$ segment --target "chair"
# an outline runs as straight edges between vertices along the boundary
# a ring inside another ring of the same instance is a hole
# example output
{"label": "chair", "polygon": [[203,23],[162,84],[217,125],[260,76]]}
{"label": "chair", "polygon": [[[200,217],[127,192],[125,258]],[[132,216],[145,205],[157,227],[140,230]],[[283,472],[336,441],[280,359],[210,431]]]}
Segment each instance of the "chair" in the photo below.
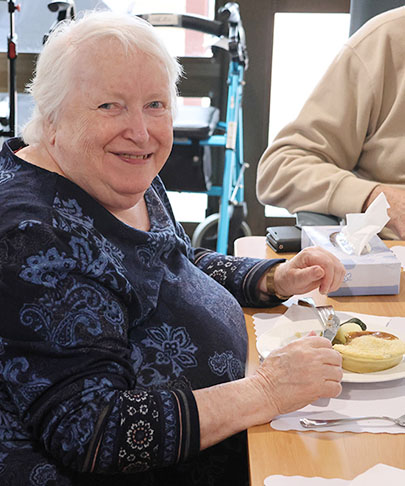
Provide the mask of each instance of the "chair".
{"label": "chair", "polygon": [[248,62],[245,37],[238,4],[230,2],[219,10],[215,20],[193,15],[163,13],[138,15],[155,26],[174,27],[194,30],[211,34],[217,40],[211,45],[212,57],[190,58],[185,57],[180,59],[186,74],[179,87],[180,96],[209,97],[211,101],[210,107],[179,106],[177,116],[174,122],[174,144],[172,152],[160,174],[168,190],[206,193],[209,201],[216,198],[220,212],[211,214],[195,229],[192,239],[193,246],[202,246],[216,250],[222,253],[232,253],[233,240],[241,236],[249,236],[251,232],[245,221],[246,215],[246,207],[243,190],[244,171],[247,166],[243,157],[242,95],[244,82],[244,75]]}

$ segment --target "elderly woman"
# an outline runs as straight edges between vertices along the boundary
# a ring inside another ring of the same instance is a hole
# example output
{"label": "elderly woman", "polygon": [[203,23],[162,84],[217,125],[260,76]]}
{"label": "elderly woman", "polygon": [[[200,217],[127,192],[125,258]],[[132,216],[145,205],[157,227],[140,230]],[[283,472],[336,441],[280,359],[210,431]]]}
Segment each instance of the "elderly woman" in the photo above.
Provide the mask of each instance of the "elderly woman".
{"label": "elderly woman", "polygon": [[270,354],[254,376],[244,377],[246,333],[241,306],[275,305],[285,296],[319,287],[322,293],[339,288],[344,269],[333,256],[320,249],[305,250],[289,261],[242,259],[193,248],[175,220],[158,174],[170,153],[172,142],[172,114],[176,100],[176,83],[180,70],[149,24],[137,18],[100,11],[63,25],[51,35],[39,58],[36,73],[30,89],[37,105],[21,139],[7,141],[0,155],[0,299],[2,314],[0,329],[1,416],[0,477],[1,485],[79,485],[244,484],[247,474],[244,430],[310,403],[320,397],[335,397],[341,392],[341,358],[326,339],[310,335]]}

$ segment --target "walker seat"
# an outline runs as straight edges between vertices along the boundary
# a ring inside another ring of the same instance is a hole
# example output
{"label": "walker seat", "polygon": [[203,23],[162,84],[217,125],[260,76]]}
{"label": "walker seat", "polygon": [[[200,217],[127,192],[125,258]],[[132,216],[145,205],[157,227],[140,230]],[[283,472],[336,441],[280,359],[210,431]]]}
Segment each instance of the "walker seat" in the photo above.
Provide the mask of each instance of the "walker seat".
{"label": "walker seat", "polygon": [[[168,191],[189,192],[204,192],[209,191],[212,186],[212,164],[211,151],[209,147],[205,145],[201,145],[199,142],[208,138],[213,134],[219,121],[220,113],[219,109],[215,107],[185,106],[179,106],[177,115],[174,121],[174,143],[172,151],[168,160],[160,173]],[[192,144],[186,144],[189,139]]]}
{"label": "walker seat", "polygon": [[220,119],[220,113],[219,109],[215,107],[187,106],[178,106],[178,112],[173,125],[175,139],[182,138],[190,138],[200,140],[205,139],[212,135]]}

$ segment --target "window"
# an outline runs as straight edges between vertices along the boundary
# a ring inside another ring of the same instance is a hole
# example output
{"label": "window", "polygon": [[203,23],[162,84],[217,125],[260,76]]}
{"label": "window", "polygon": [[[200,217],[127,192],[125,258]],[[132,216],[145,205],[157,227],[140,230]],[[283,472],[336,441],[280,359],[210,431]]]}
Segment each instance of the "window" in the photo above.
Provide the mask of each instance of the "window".
{"label": "window", "polygon": [[[134,14],[151,13],[175,13],[182,14],[186,13],[200,15],[213,18],[214,14],[215,0],[155,0],[152,2],[149,0],[104,0],[107,5],[113,10],[126,12]],[[163,37],[170,52],[174,55],[179,56],[183,56],[187,55],[192,56],[210,56],[210,51],[206,49],[210,44],[210,36],[199,32],[187,31],[183,29],[167,28],[159,28],[159,34]]]}
{"label": "window", "polygon": [[[280,130],[297,116],[305,101],[333,59],[341,48],[348,36],[350,18],[349,14],[301,13],[275,13],[272,70],[272,81],[270,103],[269,132],[269,144]],[[289,212],[284,209],[266,206],[266,216],[288,216]]]}
{"label": "window", "polygon": [[[303,104],[331,62],[343,45],[348,36],[349,26],[349,14],[281,13],[277,13],[275,16],[274,33],[271,95],[270,108],[269,139],[271,142],[281,128],[296,117]],[[292,43],[292,39],[300,39]]]}

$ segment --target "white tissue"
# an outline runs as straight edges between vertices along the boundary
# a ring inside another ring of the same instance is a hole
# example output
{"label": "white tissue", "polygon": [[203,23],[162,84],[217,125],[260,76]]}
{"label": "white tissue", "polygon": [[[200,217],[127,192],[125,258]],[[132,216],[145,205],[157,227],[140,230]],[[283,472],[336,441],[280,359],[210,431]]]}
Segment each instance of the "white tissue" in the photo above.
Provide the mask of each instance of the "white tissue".
{"label": "white tissue", "polygon": [[340,246],[345,252],[350,254],[361,255],[364,250],[373,236],[379,233],[384,227],[390,219],[386,210],[390,207],[384,193],[381,193],[371,204],[364,213],[350,213],[346,215],[346,225],[336,237],[336,239]]}

